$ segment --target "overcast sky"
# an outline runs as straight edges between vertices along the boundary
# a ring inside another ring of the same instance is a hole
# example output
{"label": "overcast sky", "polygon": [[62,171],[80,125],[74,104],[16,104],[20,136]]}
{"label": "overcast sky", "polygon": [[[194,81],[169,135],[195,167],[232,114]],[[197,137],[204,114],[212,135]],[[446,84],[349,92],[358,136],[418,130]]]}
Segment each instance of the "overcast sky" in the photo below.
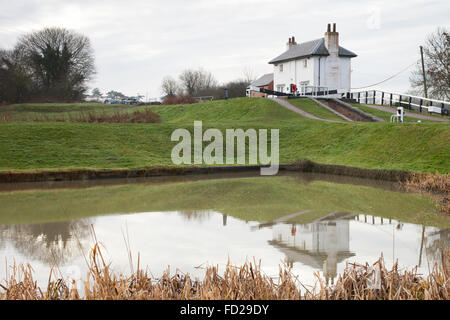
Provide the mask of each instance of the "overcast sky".
{"label": "overcast sky", "polygon": [[[427,35],[440,26],[449,27],[450,15],[450,2],[445,0],[373,1],[354,1],[314,0],[308,1],[220,0],[188,1],[170,0],[137,1],[133,0],[41,0],[37,1],[15,0],[0,0],[0,47],[7,49],[13,47],[19,35],[50,26],[58,26],[74,30],[89,37],[95,52],[97,74],[90,88],[99,87],[102,91],[117,90],[129,95],[143,94],[153,98],[159,96],[161,79],[168,74],[175,77],[184,69],[201,67],[212,72],[220,83],[241,77],[244,69],[251,69],[256,75],[272,72],[273,67],[267,62],[284,51],[288,38],[295,35],[297,43],[323,37],[327,23],[337,23],[337,30],[340,35],[340,45],[356,53],[358,57],[352,59],[352,87],[356,88],[376,83],[398,72],[419,59],[419,45],[423,43]],[[401,92],[409,89],[409,70],[376,88]]]}

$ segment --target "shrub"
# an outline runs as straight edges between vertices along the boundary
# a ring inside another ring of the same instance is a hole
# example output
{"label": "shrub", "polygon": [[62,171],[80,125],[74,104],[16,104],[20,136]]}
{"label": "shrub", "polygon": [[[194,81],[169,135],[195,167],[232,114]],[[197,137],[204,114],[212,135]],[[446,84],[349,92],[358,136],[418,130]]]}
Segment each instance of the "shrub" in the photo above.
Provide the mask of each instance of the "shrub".
{"label": "shrub", "polygon": [[180,104],[192,104],[197,102],[191,95],[187,94],[182,94],[175,96],[169,95],[163,100],[163,104],[165,105]]}

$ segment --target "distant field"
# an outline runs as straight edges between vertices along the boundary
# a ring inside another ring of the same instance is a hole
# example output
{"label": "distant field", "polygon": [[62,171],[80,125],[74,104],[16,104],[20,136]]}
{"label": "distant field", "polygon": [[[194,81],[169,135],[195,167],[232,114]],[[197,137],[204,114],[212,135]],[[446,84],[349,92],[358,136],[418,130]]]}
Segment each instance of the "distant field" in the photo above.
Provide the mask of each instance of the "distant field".
{"label": "distant field", "polygon": [[70,116],[75,117],[81,114],[93,113],[104,114],[102,113],[127,112],[134,110],[141,109],[143,108],[134,106],[119,104],[86,103],[85,103],[31,103],[27,104],[17,104],[2,106],[0,106],[0,119],[3,117],[7,117],[13,121],[32,121],[36,119],[58,119],[62,118],[69,119]]}
{"label": "distant field", "polygon": [[[224,132],[228,128],[276,128],[280,130],[280,162],[285,163],[292,162],[300,158],[306,158],[321,163],[349,165],[358,167],[430,172],[450,172],[450,126],[445,124],[421,123],[406,123],[401,125],[388,123],[330,123],[308,119],[282,107],[275,102],[265,98],[237,98],[189,105],[151,106],[151,109],[161,115],[162,121],[156,124],[118,124],[35,122],[0,122],[0,171],[18,170],[81,169],[135,168],[159,165],[172,165],[170,155],[172,147],[177,143],[170,140],[171,133],[178,128],[185,128],[193,132],[193,120],[202,120],[204,128],[217,128]],[[12,112],[20,112],[24,115],[68,112],[75,112],[104,107],[111,112],[117,108],[124,110],[134,110],[147,107],[134,107],[115,105],[89,104],[61,105],[40,105],[19,105],[6,107]]]}

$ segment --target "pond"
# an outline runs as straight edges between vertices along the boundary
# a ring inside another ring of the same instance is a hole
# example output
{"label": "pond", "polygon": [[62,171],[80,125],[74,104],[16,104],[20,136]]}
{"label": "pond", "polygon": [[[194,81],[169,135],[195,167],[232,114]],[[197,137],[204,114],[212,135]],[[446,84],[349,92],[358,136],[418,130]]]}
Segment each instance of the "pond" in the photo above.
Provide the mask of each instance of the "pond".
{"label": "pond", "polygon": [[169,267],[172,273],[178,270],[201,278],[206,265],[218,265],[222,271],[228,261],[235,265],[240,265],[247,261],[260,261],[263,271],[270,276],[277,277],[280,266],[289,266],[303,284],[312,285],[316,282],[315,271],[329,283],[333,283],[345,267],[347,262],[374,263],[382,254],[389,267],[397,258],[400,266],[409,269],[417,265],[420,273],[427,275],[430,265],[440,260],[440,248],[449,246],[449,218],[438,214],[430,196],[403,192],[394,183],[316,174],[284,173],[274,177],[262,177],[249,174],[235,174],[148,178],[142,179],[6,184],[0,185],[0,258],[5,262],[0,265],[0,279],[5,279],[13,264],[29,262],[34,270],[36,280],[45,286],[52,265],[64,277],[79,279],[86,275],[89,251],[94,243],[93,234],[104,247],[103,252],[115,271],[128,273],[137,266],[138,254],[140,266],[145,266],[157,278]]}

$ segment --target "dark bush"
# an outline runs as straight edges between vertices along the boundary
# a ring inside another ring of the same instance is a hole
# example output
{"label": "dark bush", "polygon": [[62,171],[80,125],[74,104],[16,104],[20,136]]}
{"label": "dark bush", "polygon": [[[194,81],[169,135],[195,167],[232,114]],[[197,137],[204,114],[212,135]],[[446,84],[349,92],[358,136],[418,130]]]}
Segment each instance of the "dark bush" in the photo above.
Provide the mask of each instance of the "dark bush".
{"label": "dark bush", "polygon": [[169,95],[165,97],[162,104],[166,105],[181,104],[192,104],[197,102],[191,95],[187,94],[180,94],[182,95],[175,96]]}

